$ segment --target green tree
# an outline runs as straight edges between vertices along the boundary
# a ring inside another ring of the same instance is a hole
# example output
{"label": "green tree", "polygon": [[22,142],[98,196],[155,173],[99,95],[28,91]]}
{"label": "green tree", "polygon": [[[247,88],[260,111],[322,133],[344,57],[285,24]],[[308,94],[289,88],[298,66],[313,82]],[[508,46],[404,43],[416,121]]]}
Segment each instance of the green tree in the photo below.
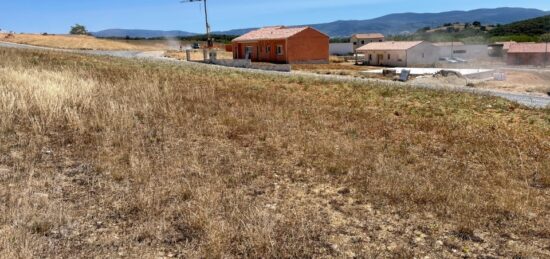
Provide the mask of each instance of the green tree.
{"label": "green tree", "polygon": [[475,27],[480,27],[481,26],[481,22],[477,21],[475,21],[471,24]]}
{"label": "green tree", "polygon": [[550,42],[550,33],[547,33],[540,36],[540,41],[545,42]]}
{"label": "green tree", "polygon": [[88,35],[88,32],[85,26],[79,24],[75,24],[77,25],[72,26],[70,32],[70,34],[75,35]]}

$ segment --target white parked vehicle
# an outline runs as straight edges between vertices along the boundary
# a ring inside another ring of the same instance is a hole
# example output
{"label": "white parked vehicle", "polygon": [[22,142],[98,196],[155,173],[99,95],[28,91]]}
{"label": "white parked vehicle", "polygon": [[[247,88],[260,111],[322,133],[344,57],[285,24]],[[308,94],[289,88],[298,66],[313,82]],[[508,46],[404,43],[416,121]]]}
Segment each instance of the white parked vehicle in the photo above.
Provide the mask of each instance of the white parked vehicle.
{"label": "white parked vehicle", "polygon": [[460,63],[468,63],[468,61],[464,59],[455,57],[454,59],[453,57],[454,60]]}
{"label": "white parked vehicle", "polygon": [[443,57],[445,58],[440,58],[440,61],[445,61],[452,64],[458,63],[458,61],[449,57]]}

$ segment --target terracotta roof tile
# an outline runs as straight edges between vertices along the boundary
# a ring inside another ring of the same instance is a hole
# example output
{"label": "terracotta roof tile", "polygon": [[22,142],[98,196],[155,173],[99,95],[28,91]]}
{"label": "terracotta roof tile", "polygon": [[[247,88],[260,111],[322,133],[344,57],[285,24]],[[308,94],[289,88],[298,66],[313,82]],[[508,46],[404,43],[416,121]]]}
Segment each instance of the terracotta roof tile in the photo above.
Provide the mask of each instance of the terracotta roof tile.
{"label": "terracotta roof tile", "polygon": [[416,46],[424,42],[422,41],[388,41],[386,42],[376,42],[370,43],[357,49],[358,51],[379,50],[407,50]]}
{"label": "terracotta roof tile", "polygon": [[277,26],[275,27],[267,27],[252,31],[241,36],[232,41],[246,41],[267,40],[286,39],[295,35],[298,33],[304,31],[310,27],[297,27],[289,28],[282,26]]}
{"label": "terracotta roof tile", "polygon": [[547,49],[547,43],[518,43],[514,44],[511,44],[508,53],[545,53],[546,51],[550,52],[550,44],[549,44]]}

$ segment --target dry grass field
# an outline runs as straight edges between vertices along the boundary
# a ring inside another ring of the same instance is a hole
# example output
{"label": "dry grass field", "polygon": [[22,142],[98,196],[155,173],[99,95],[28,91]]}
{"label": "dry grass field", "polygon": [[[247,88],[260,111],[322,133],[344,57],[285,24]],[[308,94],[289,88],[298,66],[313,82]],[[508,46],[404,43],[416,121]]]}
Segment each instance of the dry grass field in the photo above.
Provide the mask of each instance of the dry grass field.
{"label": "dry grass field", "polygon": [[[186,60],[186,52],[184,51],[170,50],[165,52],[165,56],[171,58],[173,58],[179,60]],[[190,57],[192,62],[193,61],[204,61],[204,54],[202,49],[198,49],[200,50],[193,50]],[[224,50],[217,49],[217,58],[220,59],[233,59],[233,54],[232,52],[228,52]]]}
{"label": "dry grass field", "polygon": [[14,34],[10,36],[6,34],[0,34],[0,41],[46,47],[66,49],[93,50],[123,50],[144,51],[163,50],[167,48],[168,46],[166,42],[152,41],[129,41],[115,40],[99,39],[91,36],[73,35],[46,35],[24,34]]}
{"label": "dry grass field", "polygon": [[292,69],[296,71],[300,71],[309,72],[317,74],[332,75],[351,76],[355,77],[364,78],[370,77],[385,78],[381,75],[368,75],[360,73],[372,69],[379,69],[379,67],[361,66],[355,65],[355,62],[334,62],[332,61],[328,64],[293,64]]}
{"label": "dry grass field", "polygon": [[187,64],[182,65],[60,53],[0,48],[0,258],[60,257],[131,258],[261,258],[364,258],[383,257],[406,258],[429,256],[433,258],[466,257],[550,257],[550,110],[532,110],[500,99],[467,94],[344,83],[334,83],[297,77],[289,78],[245,73]]}

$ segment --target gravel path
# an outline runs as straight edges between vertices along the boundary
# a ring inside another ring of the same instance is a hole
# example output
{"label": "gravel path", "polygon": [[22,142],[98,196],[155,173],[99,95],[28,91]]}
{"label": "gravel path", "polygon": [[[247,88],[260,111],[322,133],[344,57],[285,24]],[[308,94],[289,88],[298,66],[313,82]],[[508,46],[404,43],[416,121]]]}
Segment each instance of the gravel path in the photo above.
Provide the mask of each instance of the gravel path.
{"label": "gravel path", "polygon": [[550,97],[519,93],[514,93],[501,91],[490,89],[482,89],[439,84],[426,84],[410,82],[405,83],[376,79],[357,78],[348,76],[325,75],[303,72],[293,72],[289,73],[285,72],[267,71],[242,68],[225,67],[214,65],[209,65],[201,63],[180,61],[164,57],[164,51],[158,51],[141,52],[137,51],[109,51],[87,50],[73,50],[50,48],[4,42],[0,42],[0,47],[57,51],[72,53],[99,55],[127,58],[137,58],[175,63],[184,65],[201,66],[209,68],[242,71],[260,74],[265,74],[292,77],[298,76],[302,77],[323,79],[328,81],[347,82],[372,83],[379,83],[390,86],[401,87],[412,87],[436,90],[441,90],[461,92],[500,97],[512,101],[534,108],[546,108],[550,107]]}

